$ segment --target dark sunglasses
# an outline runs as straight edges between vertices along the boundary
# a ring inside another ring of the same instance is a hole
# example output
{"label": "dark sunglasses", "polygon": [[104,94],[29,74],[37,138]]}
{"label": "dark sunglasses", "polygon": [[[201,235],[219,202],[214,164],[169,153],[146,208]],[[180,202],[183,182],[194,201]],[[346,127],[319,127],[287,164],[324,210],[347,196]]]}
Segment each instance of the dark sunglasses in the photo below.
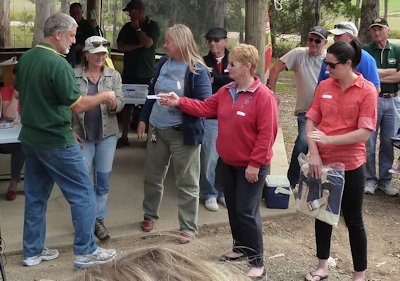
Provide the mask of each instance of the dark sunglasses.
{"label": "dark sunglasses", "polygon": [[311,42],[309,43],[314,42],[317,44],[319,44],[323,41],[320,39],[308,38],[308,42]]}
{"label": "dark sunglasses", "polygon": [[211,39],[207,39],[208,43],[212,43],[214,41],[216,43],[220,42],[222,39],[218,38],[209,38]]}
{"label": "dark sunglasses", "polygon": [[106,41],[102,41],[104,42],[92,42],[92,46],[95,48],[97,48],[101,46],[101,45],[105,47],[109,47],[110,46],[110,42]]}
{"label": "dark sunglasses", "polygon": [[323,62],[332,69],[335,69],[336,65],[341,64],[345,63],[344,62],[340,62],[340,61],[335,63],[326,61],[326,59],[324,59]]}

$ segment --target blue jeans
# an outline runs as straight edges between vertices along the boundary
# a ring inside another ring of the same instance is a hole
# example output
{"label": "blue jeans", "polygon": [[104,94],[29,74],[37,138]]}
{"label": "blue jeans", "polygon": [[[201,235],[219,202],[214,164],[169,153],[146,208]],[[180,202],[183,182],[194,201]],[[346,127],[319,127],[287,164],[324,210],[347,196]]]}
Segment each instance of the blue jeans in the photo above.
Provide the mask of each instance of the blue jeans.
{"label": "blue jeans", "polygon": [[[376,131],[371,134],[369,139],[366,144],[367,155],[366,176],[366,182],[368,182],[384,186],[390,185],[392,176],[388,171],[392,166],[394,158],[394,153],[391,139],[390,138],[394,136],[397,129],[397,114],[396,110],[400,105],[400,97],[388,98],[387,99],[380,97],[378,99],[378,114]],[[379,179],[376,174],[376,144],[378,133],[379,129],[380,146],[379,149]]]}
{"label": "blue jeans", "polygon": [[219,156],[216,149],[216,141],[218,133],[218,119],[206,119],[204,121],[205,131],[203,143],[201,147],[200,160],[201,169],[200,172],[200,198],[206,200],[212,198],[223,197],[224,195],[223,191],[218,191],[215,186],[216,169],[218,161]]}
{"label": "blue jeans", "polygon": [[72,220],[75,232],[74,246],[74,254],[77,255],[89,254],[96,250],[94,233],[95,217],[95,200],[92,183],[90,179],[88,171],[83,159],[79,145],[77,144],[65,148],[53,149],[39,149],[23,144],[23,148],[25,153],[25,178],[24,182],[25,196],[25,211],[23,241],[24,257],[26,258],[35,256],[40,254],[45,247],[46,225],[46,217],[47,203],[55,182],[59,186],[64,196],[70,205]]}
{"label": "blue jeans", "polygon": [[287,176],[291,186],[294,187],[299,182],[300,170],[300,166],[298,161],[298,157],[300,153],[308,154],[308,147],[305,130],[305,127],[307,119],[305,115],[305,111],[300,113],[298,113],[297,117],[298,129],[298,133],[292,153],[291,160],[287,174]]}
{"label": "blue jeans", "polygon": [[117,138],[115,134],[106,138],[96,141],[84,141],[82,151],[85,163],[88,167],[88,171],[92,172],[93,176],[93,183],[96,200],[96,219],[104,220],[107,215],[108,211],[107,201],[110,187],[109,184],[112,170],[112,166],[115,153]]}

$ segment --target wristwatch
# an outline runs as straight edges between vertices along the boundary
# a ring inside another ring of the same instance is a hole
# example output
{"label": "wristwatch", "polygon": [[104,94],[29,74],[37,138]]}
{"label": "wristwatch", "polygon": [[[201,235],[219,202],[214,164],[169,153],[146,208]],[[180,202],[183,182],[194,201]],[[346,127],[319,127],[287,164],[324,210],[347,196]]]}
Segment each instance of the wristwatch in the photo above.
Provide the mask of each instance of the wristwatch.
{"label": "wristwatch", "polygon": [[143,29],[139,28],[135,30],[138,32],[142,30]]}

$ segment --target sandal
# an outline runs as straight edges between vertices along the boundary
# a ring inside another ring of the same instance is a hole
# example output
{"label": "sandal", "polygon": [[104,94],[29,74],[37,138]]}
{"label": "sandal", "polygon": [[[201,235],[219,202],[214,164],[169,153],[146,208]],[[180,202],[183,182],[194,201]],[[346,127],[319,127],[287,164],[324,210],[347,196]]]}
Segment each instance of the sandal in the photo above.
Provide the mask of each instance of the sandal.
{"label": "sandal", "polygon": [[312,273],[314,272],[309,272],[304,278],[305,281],[318,281],[323,280],[328,278],[328,274],[323,276],[318,274]]}
{"label": "sandal", "polygon": [[141,227],[142,231],[147,232],[151,232],[149,231],[153,230],[154,226],[154,221],[150,219],[146,218],[144,218],[144,219],[141,223]]}
{"label": "sandal", "polygon": [[[245,255],[243,254],[241,254],[237,256],[230,256],[226,254],[223,254],[223,255],[219,257],[219,261],[237,261],[245,258]],[[234,253],[239,254],[239,253],[234,252]]]}
{"label": "sandal", "polygon": [[186,244],[191,242],[191,241],[194,237],[194,235],[188,232],[182,231],[179,236],[178,241],[179,244]]}

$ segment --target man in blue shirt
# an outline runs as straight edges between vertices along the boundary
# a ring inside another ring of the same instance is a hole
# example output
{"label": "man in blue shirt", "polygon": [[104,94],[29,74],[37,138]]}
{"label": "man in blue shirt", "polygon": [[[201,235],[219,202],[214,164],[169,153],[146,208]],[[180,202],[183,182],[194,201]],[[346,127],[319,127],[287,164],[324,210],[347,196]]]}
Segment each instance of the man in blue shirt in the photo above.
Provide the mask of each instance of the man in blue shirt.
{"label": "man in blue shirt", "polygon": [[[361,60],[359,64],[355,70],[363,75],[363,77],[374,84],[377,89],[378,94],[380,91],[380,82],[376,64],[374,58],[364,50],[362,50],[362,55]],[[330,33],[334,35],[334,41],[342,41],[350,43],[354,39],[358,36],[358,30],[355,25],[351,22],[341,22],[338,24],[336,24],[332,30],[329,30]],[[326,64],[323,62],[320,72],[318,83],[323,80],[327,79],[329,77],[329,73],[326,69]]]}

